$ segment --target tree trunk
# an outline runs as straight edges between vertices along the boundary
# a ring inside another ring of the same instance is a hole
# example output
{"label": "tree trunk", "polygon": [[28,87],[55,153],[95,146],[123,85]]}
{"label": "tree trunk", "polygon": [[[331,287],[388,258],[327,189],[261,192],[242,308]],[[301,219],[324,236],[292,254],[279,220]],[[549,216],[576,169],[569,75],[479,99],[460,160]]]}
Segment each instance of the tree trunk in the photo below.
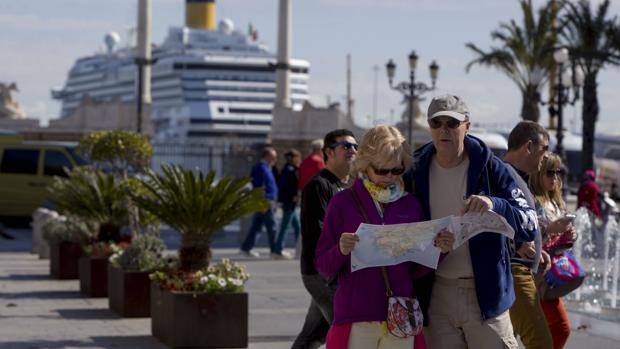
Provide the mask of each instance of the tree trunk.
{"label": "tree trunk", "polygon": [[530,120],[538,123],[540,116],[540,112],[538,104],[538,97],[537,86],[532,85],[528,85],[525,91],[522,91],[522,103],[521,116],[523,120]]}
{"label": "tree trunk", "polygon": [[182,240],[182,244],[179,251],[180,270],[182,271],[191,272],[200,270],[209,266],[212,256],[208,239],[198,234],[191,234],[185,233]]}
{"label": "tree trunk", "polygon": [[598,119],[599,109],[597,94],[597,84],[596,80],[598,72],[586,74],[583,92],[582,121],[582,167],[584,171],[588,169],[594,169],[593,159],[595,131],[596,123]]}

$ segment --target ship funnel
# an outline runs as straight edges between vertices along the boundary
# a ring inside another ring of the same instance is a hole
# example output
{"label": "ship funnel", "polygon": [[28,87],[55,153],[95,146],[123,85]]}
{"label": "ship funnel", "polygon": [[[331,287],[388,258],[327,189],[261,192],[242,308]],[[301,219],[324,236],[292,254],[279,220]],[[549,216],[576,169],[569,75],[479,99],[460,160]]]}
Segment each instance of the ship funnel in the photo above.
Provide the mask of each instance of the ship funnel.
{"label": "ship funnel", "polygon": [[213,31],[216,29],[216,9],[215,0],[186,0],[186,27]]}

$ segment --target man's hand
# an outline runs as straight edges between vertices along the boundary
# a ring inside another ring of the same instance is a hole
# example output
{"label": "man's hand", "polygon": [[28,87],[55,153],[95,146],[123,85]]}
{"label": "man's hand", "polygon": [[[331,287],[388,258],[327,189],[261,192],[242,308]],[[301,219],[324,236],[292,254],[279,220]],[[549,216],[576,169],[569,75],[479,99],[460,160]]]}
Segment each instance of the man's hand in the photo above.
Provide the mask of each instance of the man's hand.
{"label": "man's hand", "polygon": [[449,252],[453,249],[453,245],[455,240],[454,238],[454,234],[452,232],[445,230],[441,230],[434,239],[433,241],[433,245],[441,250],[441,253],[445,253]]}
{"label": "man's hand", "polygon": [[527,259],[532,259],[535,255],[536,251],[535,248],[535,244],[532,242],[523,242],[521,246],[517,251],[517,252],[522,258]]}
{"label": "man's hand", "polygon": [[461,214],[470,213],[483,213],[489,210],[493,210],[493,204],[490,198],[486,196],[475,195],[471,195],[466,201],[465,199],[464,205],[461,211]]}
{"label": "man's hand", "polygon": [[341,235],[339,242],[339,248],[342,255],[349,255],[355,246],[356,242],[360,241],[359,240],[359,237],[354,233],[346,233],[346,232]]}

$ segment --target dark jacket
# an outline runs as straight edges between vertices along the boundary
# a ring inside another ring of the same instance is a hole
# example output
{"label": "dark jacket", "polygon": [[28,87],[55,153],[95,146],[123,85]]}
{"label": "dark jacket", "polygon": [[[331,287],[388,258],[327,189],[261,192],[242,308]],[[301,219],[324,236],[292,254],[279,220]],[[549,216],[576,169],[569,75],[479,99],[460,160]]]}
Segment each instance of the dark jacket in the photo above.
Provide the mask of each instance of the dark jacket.
{"label": "dark jacket", "polygon": [[[535,208],[529,207],[522,192],[502,161],[494,155],[484,142],[477,138],[469,135],[465,137],[465,150],[468,154],[470,163],[468,171],[466,195],[488,195],[493,203],[493,210],[504,217],[515,230],[515,237],[522,241],[533,241],[538,231]],[[500,234],[486,232],[478,235],[469,240],[470,255],[474,274],[477,298],[483,320],[498,316],[510,308],[515,299],[507,238]],[[432,142],[419,148],[415,154],[415,167],[406,174],[407,188],[413,191],[420,201],[426,221],[430,219],[431,215],[429,203],[429,171],[432,158],[436,151]],[[429,304],[432,285],[432,275],[424,291],[420,290],[420,284],[416,283],[421,304],[425,313]]]}
{"label": "dark jacket", "polygon": [[340,179],[327,169],[322,169],[304,186],[301,197],[300,217],[302,242],[300,264],[301,262],[301,274],[306,275],[314,275],[318,274],[314,264],[317,244],[323,228],[323,224],[328,204],[334,195],[348,186],[341,182]]}
{"label": "dark jacket", "polygon": [[286,164],[283,168],[280,174],[278,181],[278,200],[282,205],[282,209],[285,210],[290,211],[295,209],[297,205],[299,196],[298,189],[298,169],[294,165],[290,164]]}

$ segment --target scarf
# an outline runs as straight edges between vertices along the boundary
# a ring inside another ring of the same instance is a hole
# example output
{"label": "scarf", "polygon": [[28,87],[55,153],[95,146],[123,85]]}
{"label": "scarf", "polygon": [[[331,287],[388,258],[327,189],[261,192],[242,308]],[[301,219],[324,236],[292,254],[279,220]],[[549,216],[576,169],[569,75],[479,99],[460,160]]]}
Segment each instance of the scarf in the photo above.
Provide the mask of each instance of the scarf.
{"label": "scarf", "polygon": [[364,174],[359,173],[362,180],[364,186],[371,196],[375,201],[383,204],[390,203],[396,201],[402,197],[406,195],[404,188],[404,183],[401,176],[399,176],[396,181],[385,188],[379,186],[374,183]]}

